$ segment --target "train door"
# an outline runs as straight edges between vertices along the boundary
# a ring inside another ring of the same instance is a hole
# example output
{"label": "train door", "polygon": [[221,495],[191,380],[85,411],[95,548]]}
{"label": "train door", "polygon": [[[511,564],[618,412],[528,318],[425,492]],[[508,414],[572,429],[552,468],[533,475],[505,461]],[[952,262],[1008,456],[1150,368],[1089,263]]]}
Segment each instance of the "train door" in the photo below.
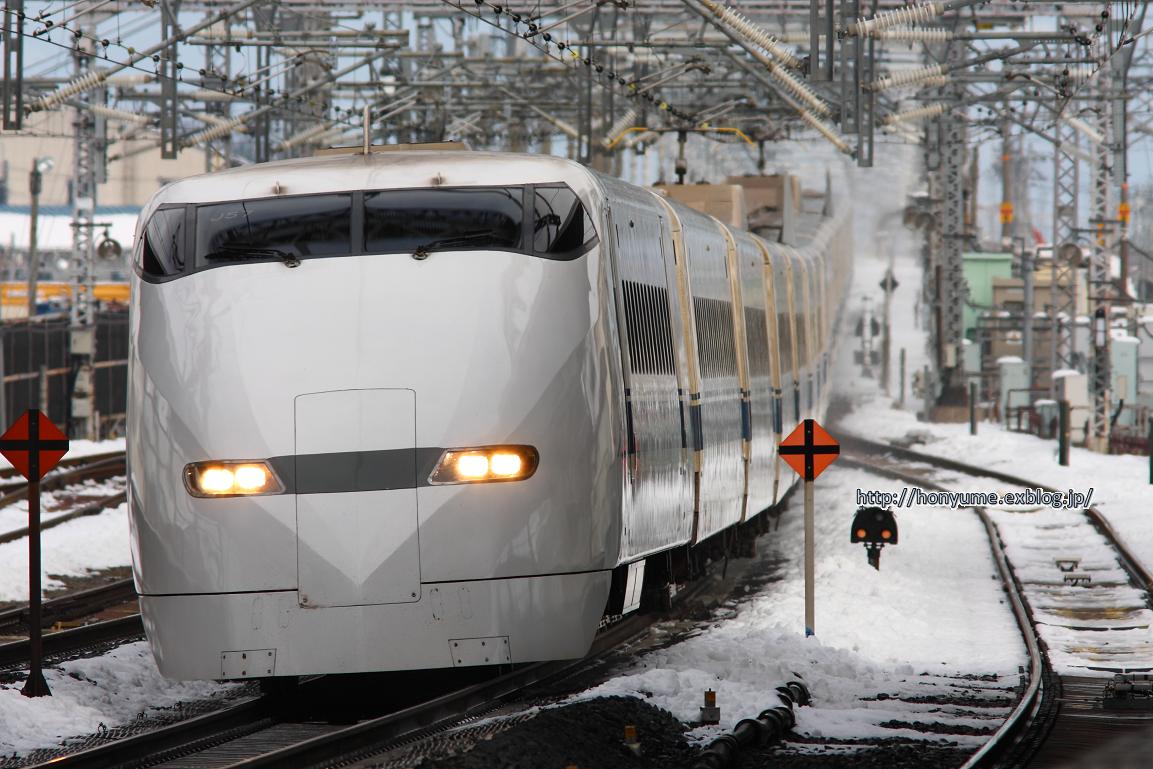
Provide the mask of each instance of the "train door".
{"label": "train door", "polygon": [[688,541],[691,524],[691,496],[685,458],[686,427],[680,401],[676,344],[673,331],[675,290],[670,290],[666,261],[671,255],[666,222],[657,206],[641,206],[622,201],[615,203],[610,218],[615,244],[611,256],[622,359],[626,413],[626,493],[624,501],[620,561],[626,561]]}
{"label": "train door", "polygon": [[369,389],[320,392],[298,395],[295,401],[297,531],[299,600],[302,606],[325,607],[413,602],[420,599],[420,579],[416,474],[415,391],[407,389]]}

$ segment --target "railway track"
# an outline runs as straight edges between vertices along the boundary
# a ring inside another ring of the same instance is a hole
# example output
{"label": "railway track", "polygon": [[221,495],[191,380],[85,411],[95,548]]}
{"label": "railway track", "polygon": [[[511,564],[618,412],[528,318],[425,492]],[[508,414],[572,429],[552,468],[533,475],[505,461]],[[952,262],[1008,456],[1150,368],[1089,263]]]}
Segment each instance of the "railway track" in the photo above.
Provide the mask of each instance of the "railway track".
{"label": "railway track", "polygon": [[[1099,510],[1052,511],[1042,523],[1025,514],[974,508],[986,527],[998,566],[1030,653],[1029,684],[1014,711],[997,733],[963,767],[1041,767],[1074,766],[1076,755],[1122,735],[1153,726],[1153,709],[1108,710],[1103,705],[1103,692],[1111,674],[1147,670],[1153,646],[1148,640],[1151,612],[1149,591],[1153,578],[1124,545]],[[841,435],[847,461],[877,474],[929,490],[956,491],[937,481],[932,469],[992,480],[1018,487],[1058,491],[1016,476],[881,443]],[[909,471],[896,463],[915,463],[923,468]]]}
{"label": "railway track", "polygon": [[[79,458],[71,461],[64,470],[47,475],[41,482],[41,491],[62,491],[89,480],[103,480],[126,474],[126,464],[124,452]],[[126,501],[126,491],[120,491],[77,506],[65,513],[57,515],[50,511],[42,512],[41,530],[50,529],[76,518],[98,514],[106,509],[118,506]],[[25,499],[27,492],[27,483],[22,480],[17,481],[9,480],[0,482],[0,508]],[[0,533],[0,545],[27,537],[29,528],[23,527]]]}
{"label": "railway track", "polygon": [[[56,756],[34,767],[76,769],[133,766],[155,766],[167,769],[214,767],[302,767],[369,757],[433,735],[465,718],[488,712],[509,699],[601,666],[608,655],[644,633],[658,617],[634,615],[600,631],[588,656],[580,660],[524,664],[496,677],[476,680],[484,671],[450,670],[408,681],[409,686],[399,685],[407,674],[391,674],[385,691],[423,691],[425,696],[401,698],[385,711],[368,717],[334,714],[331,693],[325,694],[324,689],[340,685],[336,677],[322,677],[301,683],[296,691],[280,691],[245,700],[225,709],[121,740],[74,753]],[[469,685],[459,687],[461,676],[473,676]],[[680,601],[689,600],[696,593],[683,590]],[[355,722],[341,724],[342,716]]]}
{"label": "railway track", "polygon": [[[135,601],[137,596],[132,578],[113,581],[107,584],[43,601],[41,605],[42,624],[44,628],[85,618],[110,608]],[[28,631],[28,605],[22,605],[0,612],[0,637],[20,635]]]}

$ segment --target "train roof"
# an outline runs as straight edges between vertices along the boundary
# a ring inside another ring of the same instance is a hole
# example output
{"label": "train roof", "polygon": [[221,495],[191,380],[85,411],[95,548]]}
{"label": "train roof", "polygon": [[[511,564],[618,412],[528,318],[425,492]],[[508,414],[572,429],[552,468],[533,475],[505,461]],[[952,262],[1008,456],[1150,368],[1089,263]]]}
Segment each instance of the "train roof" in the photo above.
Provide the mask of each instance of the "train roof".
{"label": "train roof", "polygon": [[250,165],[194,176],[171,183],[155,193],[145,212],[165,203],[192,203],[368,189],[392,189],[489,185],[496,186],[532,183],[566,182],[578,192],[589,193],[596,187],[592,174],[578,163],[554,156],[513,153],[429,150],[406,150],[317,156]]}

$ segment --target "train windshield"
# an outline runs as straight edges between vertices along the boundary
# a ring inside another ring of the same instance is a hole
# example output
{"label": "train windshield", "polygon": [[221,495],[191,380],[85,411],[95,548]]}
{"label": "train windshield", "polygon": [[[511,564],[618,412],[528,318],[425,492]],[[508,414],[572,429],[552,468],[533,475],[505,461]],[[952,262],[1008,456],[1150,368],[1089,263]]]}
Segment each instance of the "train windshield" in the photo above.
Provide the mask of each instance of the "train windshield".
{"label": "train windshield", "polygon": [[284,254],[290,257],[333,256],[350,253],[352,197],[349,193],[249,200],[199,206],[196,218],[196,250],[198,262],[235,261],[250,258],[267,258],[272,253]]}
{"label": "train windshield", "polygon": [[163,281],[221,266],[276,261],[293,268],[310,259],[375,254],[410,254],[417,257],[439,251],[509,251],[556,261],[576,260],[598,242],[592,217],[576,193],[562,182],[498,187],[429,188],[378,190],[286,196],[222,202],[170,205],[155,212],[144,228],[144,247],[137,249],[136,268],[147,280]]}
{"label": "train windshield", "polygon": [[520,250],[523,233],[523,188],[517,187],[492,188],[392,190],[366,193],[364,200],[364,251],[371,253],[413,253],[424,250]]}

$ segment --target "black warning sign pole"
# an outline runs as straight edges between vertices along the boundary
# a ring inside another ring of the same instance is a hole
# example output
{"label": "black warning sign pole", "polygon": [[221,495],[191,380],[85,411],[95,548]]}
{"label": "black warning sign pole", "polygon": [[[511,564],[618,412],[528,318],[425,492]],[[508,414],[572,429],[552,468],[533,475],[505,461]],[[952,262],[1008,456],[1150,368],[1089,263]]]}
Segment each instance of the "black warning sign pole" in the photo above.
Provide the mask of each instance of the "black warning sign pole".
{"label": "black warning sign pole", "polygon": [[41,593],[40,513],[40,481],[37,475],[33,474],[34,479],[28,483],[29,537],[29,609],[28,617],[30,650],[30,670],[28,678],[20,693],[30,697],[50,696],[51,694],[42,671]]}
{"label": "black warning sign pole", "polygon": [[30,410],[30,417],[28,421],[29,465],[28,500],[29,522],[29,610],[30,673],[21,693],[29,697],[51,696],[50,692],[42,671],[41,591],[40,512],[40,457],[39,410]]}

